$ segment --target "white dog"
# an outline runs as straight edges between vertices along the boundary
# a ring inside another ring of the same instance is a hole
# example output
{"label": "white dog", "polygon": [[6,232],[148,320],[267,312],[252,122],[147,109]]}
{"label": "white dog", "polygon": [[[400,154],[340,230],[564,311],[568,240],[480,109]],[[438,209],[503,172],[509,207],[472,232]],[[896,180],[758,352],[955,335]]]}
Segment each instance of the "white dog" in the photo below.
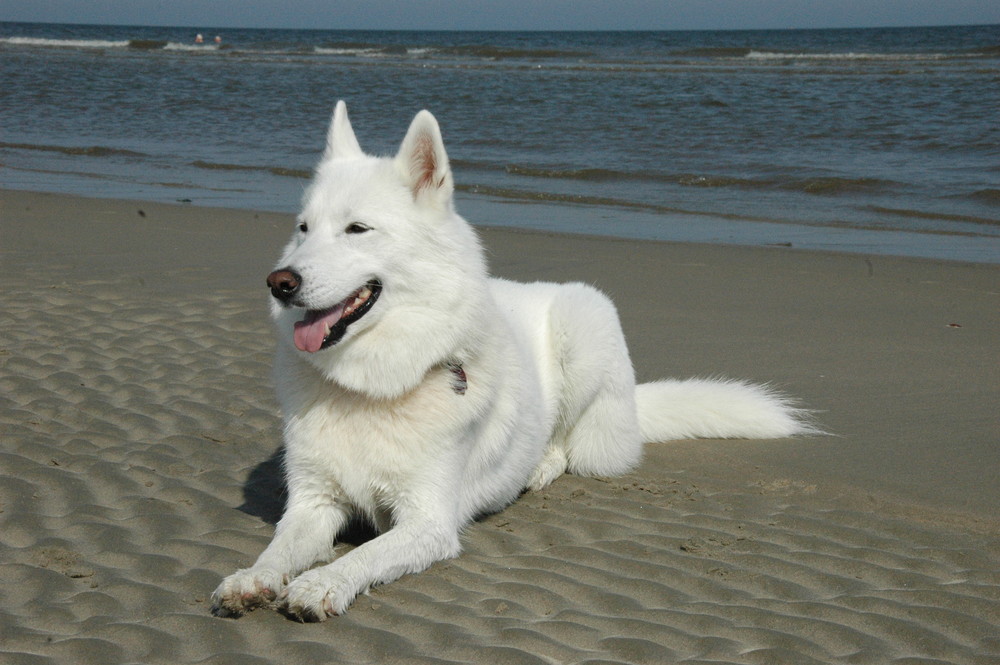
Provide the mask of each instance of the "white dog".
{"label": "white dog", "polygon": [[[326,147],[292,237],[276,269],[268,277],[279,341],[274,373],[285,420],[287,507],[272,541],[253,566],[225,578],[212,597],[216,614],[237,615],[260,606],[279,608],[306,621],[343,613],[360,592],[459,554],[461,530],[479,516],[504,509],[526,489],[542,489],[565,471],[597,477],[626,473],[639,463],[643,442],[696,437],[774,438],[810,431],[800,412],[766,388],[743,383],[699,380],[658,382],[637,386],[615,308],[603,294],[584,284],[523,284],[490,278],[474,229],[453,210],[453,180],[438,124],[428,111],[416,115],[395,158],[375,158],[362,153],[341,101],[333,116]],[[334,539],[354,514],[369,520],[382,534],[335,559]]]}

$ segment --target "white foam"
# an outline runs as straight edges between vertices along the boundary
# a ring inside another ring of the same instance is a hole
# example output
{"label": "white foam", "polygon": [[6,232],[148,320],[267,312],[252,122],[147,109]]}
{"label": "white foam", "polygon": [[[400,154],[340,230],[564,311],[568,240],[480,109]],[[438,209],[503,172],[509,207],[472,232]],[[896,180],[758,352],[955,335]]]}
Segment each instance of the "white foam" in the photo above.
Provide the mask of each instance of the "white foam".
{"label": "white foam", "polygon": [[201,44],[168,42],[164,48],[166,50],[183,51],[204,52],[215,51],[219,50],[219,45],[215,44]]}
{"label": "white foam", "polygon": [[841,53],[790,53],[759,51],[751,51],[744,57],[748,59],[765,60],[874,60],[895,61],[930,60],[945,59],[945,54],[867,53],[857,53],[853,52]]}
{"label": "white foam", "polygon": [[7,38],[0,38],[0,43],[23,46],[67,47],[78,48],[114,48],[127,47],[130,41],[92,40],[54,39],[27,37],[9,37]]}
{"label": "white foam", "polygon": [[338,48],[316,47],[313,52],[319,55],[333,55],[356,56],[377,57],[385,54],[380,49],[374,48]]}

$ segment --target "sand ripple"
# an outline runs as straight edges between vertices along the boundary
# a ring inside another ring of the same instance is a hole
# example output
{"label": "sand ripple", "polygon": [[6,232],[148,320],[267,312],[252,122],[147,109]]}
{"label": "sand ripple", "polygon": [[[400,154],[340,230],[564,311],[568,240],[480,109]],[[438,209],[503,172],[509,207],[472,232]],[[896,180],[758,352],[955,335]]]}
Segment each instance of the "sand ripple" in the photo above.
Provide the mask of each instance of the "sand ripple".
{"label": "sand ripple", "polygon": [[28,300],[2,292],[0,356],[0,637],[3,663],[241,663],[330,662],[359,663],[695,663],[986,663],[1000,660],[1000,550],[995,537],[857,508],[845,502],[818,503],[811,487],[784,478],[729,488],[659,468],[654,450],[637,474],[608,481],[567,477],[470,528],[462,557],[378,589],[358,600],[349,614],[321,625],[301,625],[270,612],[257,612],[237,621],[210,617],[207,597],[223,575],[251,562],[268,541],[281,504],[275,477],[280,428],[269,385],[269,336],[262,301],[229,292],[189,300],[101,286],[55,286]]}

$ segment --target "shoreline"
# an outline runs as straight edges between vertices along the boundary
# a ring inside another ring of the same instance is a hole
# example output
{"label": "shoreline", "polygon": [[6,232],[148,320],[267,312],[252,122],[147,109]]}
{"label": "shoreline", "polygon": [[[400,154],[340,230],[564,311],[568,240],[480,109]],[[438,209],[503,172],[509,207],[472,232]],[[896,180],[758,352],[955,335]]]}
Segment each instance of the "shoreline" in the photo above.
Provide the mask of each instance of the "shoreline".
{"label": "shoreline", "polygon": [[[907,231],[898,229],[855,226],[834,226],[818,223],[728,218],[708,213],[664,213],[632,208],[553,201],[518,201],[458,190],[455,200],[459,212],[477,228],[641,241],[760,248],[771,247],[801,251],[910,258],[1000,265],[1000,237],[952,231]],[[234,206],[230,200],[213,201],[201,190],[178,189],[168,197],[156,196],[163,189],[152,186],[142,195],[133,196],[135,187],[127,186],[101,197],[66,190],[65,183],[47,190],[0,188],[4,191],[99,198],[140,203],[150,201],[161,204],[271,214],[296,214],[276,206],[254,206],[252,200],[245,206]],[[281,200],[297,202],[301,187],[291,187],[287,179],[277,178]]]}
{"label": "shoreline", "polygon": [[831,435],[771,441],[692,441],[649,444],[641,467],[620,479],[564,477],[467,529],[462,556],[374,590],[326,625],[302,625],[262,610],[236,621],[210,617],[207,598],[222,576],[250,563],[269,540],[281,501],[276,459],[281,427],[270,385],[271,336],[264,279],[293,227],[289,214],[0,190],[3,339],[0,343],[0,515],[0,572],[9,582],[0,625],[10,662],[151,663],[331,661],[340,662],[635,662],[846,662],[921,658],[971,664],[1000,655],[994,627],[1000,616],[1000,450],[996,445],[996,331],[1000,329],[1000,266],[872,255],[618,239],[478,227],[493,274],[522,281],[585,281],[610,294],[618,308],[639,380],[709,374],[766,381],[797,397]]}

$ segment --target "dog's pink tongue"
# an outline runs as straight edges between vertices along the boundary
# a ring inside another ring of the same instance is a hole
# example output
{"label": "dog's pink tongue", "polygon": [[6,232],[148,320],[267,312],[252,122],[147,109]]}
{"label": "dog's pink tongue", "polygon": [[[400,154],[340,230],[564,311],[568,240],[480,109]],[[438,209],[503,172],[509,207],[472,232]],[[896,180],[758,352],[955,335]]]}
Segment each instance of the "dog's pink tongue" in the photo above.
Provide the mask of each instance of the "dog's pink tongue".
{"label": "dog's pink tongue", "polygon": [[294,325],[294,343],[299,350],[311,353],[319,351],[329,331],[340,319],[343,313],[343,304],[339,304],[332,309],[319,311],[311,310],[307,312],[305,318]]}

